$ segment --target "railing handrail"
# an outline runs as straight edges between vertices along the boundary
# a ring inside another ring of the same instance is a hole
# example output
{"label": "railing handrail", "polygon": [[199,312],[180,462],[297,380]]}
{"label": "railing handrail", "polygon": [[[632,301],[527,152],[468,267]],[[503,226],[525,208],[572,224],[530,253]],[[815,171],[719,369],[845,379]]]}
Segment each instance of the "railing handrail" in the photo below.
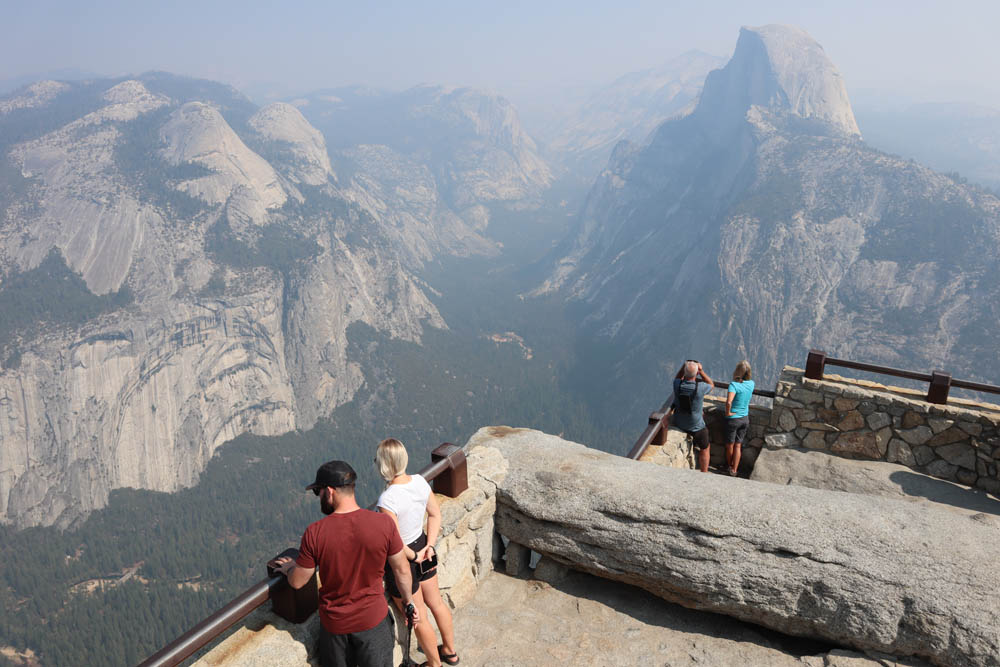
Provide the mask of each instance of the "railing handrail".
{"label": "railing handrail", "polygon": [[639,459],[648,447],[660,434],[663,428],[663,419],[673,403],[674,397],[672,392],[669,397],[658,412],[651,414],[649,418],[649,423],[626,457],[635,460]]}
{"label": "railing handrail", "polygon": [[[272,593],[288,585],[284,575],[276,575],[262,580],[242,593],[141,663],[138,667],[174,667],[205,646],[259,607],[272,597]],[[444,457],[427,465],[418,472],[428,483],[432,481],[452,466],[451,457]],[[375,507],[374,503],[367,508]]]}
{"label": "railing handrail", "polygon": [[190,629],[141,663],[139,667],[171,667],[179,664],[227,630],[233,625],[251,613],[271,597],[271,591],[283,584],[287,585],[284,575],[276,575],[262,580]]}
{"label": "railing handrail", "polygon": [[932,377],[931,374],[885,366],[850,360],[826,357],[826,365],[831,365],[879,374],[887,375],[924,382],[930,382]]}
{"label": "railing handrail", "polygon": [[829,365],[930,383],[926,401],[939,404],[946,404],[950,388],[957,387],[987,393],[1000,394],[1000,386],[964,380],[952,379],[951,374],[937,369],[929,374],[914,371],[843,359],[828,357],[821,350],[811,349],[807,358],[805,377],[812,379],[823,379],[824,366]]}
{"label": "railing handrail", "polygon": [[[755,388],[752,395],[775,399],[775,392],[772,390],[764,390]],[[731,382],[725,381],[713,380],[715,387],[724,389],[728,389]]]}

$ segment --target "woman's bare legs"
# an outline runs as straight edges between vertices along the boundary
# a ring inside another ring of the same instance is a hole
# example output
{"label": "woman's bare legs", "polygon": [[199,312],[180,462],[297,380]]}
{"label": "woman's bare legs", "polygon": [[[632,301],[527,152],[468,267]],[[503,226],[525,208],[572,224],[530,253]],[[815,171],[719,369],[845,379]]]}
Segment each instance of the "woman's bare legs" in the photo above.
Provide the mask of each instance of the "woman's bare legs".
{"label": "woman's bare legs", "polygon": [[420,583],[420,591],[424,600],[434,617],[442,637],[442,652],[449,655],[458,654],[455,645],[453,620],[450,608],[441,596],[438,584],[438,578],[436,574],[434,577]]}
{"label": "woman's bare legs", "polygon": [[732,447],[732,453],[730,459],[730,469],[733,474],[738,473],[740,460],[741,461],[742,443],[730,443],[727,447],[727,453]]}
{"label": "woman's bare legs", "polygon": [[[414,603],[418,610],[421,620],[415,625],[414,630],[419,645],[426,658],[426,663],[432,667],[441,667],[441,661],[438,653],[436,635],[427,615],[427,610],[421,588],[413,596]],[[402,599],[393,597],[393,602],[399,610],[403,613]]]}

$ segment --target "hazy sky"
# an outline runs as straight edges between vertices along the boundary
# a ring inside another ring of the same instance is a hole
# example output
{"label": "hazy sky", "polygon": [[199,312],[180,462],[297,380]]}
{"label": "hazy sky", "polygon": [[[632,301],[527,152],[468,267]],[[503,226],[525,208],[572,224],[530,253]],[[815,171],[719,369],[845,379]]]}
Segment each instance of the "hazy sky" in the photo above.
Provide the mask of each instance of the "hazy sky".
{"label": "hazy sky", "polygon": [[731,53],[741,25],[788,23],[804,28],[820,43],[844,75],[853,97],[873,90],[921,101],[965,101],[1000,107],[1000,77],[997,73],[1000,1],[842,0],[816,8],[798,0],[672,2],[648,0],[608,2],[557,1],[509,2],[383,2],[372,0],[265,3],[248,0],[152,1],[0,0],[0,80],[69,67],[111,75],[157,69],[224,81],[245,89],[267,83],[283,86],[283,93],[358,83],[398,90],[421,82],[473,84],[521,98],[530,91],[606,83],[627,72],[654,66],[692,48],[723,56]]}

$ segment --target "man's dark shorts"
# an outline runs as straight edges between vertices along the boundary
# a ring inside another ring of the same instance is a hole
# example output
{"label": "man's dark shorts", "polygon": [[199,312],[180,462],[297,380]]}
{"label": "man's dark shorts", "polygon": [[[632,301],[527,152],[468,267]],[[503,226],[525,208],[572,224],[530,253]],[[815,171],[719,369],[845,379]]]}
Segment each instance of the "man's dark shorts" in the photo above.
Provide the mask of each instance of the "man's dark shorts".
{"label": "man's dark shorts", "polygon": [[710,447],[709,432],[706,426],[697,431],[688,431],[684,430],[683,432],[692,437],[695,450],[700,451]]}
{"label": "man's dark shorts", "polygon": [[385,618],[374,627],[364,631],[345,634],[331,634],[321,627],[318,650],[321,667],[391,667],[393,660],[393,652],[395,644],[394,621],[391,613],[387,613]]}
{"label": "man's dark shorts", "polygon": [[749,427],[749,420],[748,416],[734,418],[727,418],[725,421],[725,443],[736,443],[743,444]]}

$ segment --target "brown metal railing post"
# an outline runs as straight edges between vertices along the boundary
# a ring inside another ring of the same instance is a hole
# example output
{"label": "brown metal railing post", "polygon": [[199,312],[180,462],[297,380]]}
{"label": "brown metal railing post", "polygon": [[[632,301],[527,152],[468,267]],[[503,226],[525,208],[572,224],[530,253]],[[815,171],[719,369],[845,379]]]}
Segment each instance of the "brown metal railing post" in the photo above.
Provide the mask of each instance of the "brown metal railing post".
{"label": "brown metal railing post", "polygon": [[651,414],[648,420],[648,425],[627,455],[627,459],[638,460],[649,445],[663,445],[666,441],[666,429],[663,422],[666,414],[672,405],[674,397],[672,393],[659,411]]}
{"label": "brown metal railing post", "polygon": [[931,403],[940,404],[946,404],[952,380],[951,375],[945,372],[936,370],[932,371],[930,384],[926,400]]}
{"label": "brown metal railing post", "polygon": [[[304,622],[315,612],[318,606],[318,593],[317,578],[315,572],[308,582],[299,589],[294,589],[290,586],[276,587],[271,592],[272,611],[281,618],[296,624]],[[276,557],[289,557],[295,560],[299,553],[297,549],[289,548]],[[281,576],[268,564],[267,572],[269,577]]]}
{"label": "brown metal railing post", "polygon": [[468,482],[467,463],[464,451],[459,447],[451,443],[443,443],[431,452],[432,462],[447,461],[447,468],[436,477],[433,482],[434,492],[453,498],[457,497],[468,488]]}
{"label": "brown metal railing post", "polygon": [[811,349],[808,354],[805,372],[805,377],[810,379],[823,380],[824,369],[826,362],[826,356],[825,352],[815,349]]}
{"label": "brown metal railing post", "polygon": [[652,446],[662,446],[666,443],[667,431],[666,425],[664,422],[665,413],[661,412],[657,412],[650,415],[649,420],[649,424],[658,424],[659,427],[649,444]]}

